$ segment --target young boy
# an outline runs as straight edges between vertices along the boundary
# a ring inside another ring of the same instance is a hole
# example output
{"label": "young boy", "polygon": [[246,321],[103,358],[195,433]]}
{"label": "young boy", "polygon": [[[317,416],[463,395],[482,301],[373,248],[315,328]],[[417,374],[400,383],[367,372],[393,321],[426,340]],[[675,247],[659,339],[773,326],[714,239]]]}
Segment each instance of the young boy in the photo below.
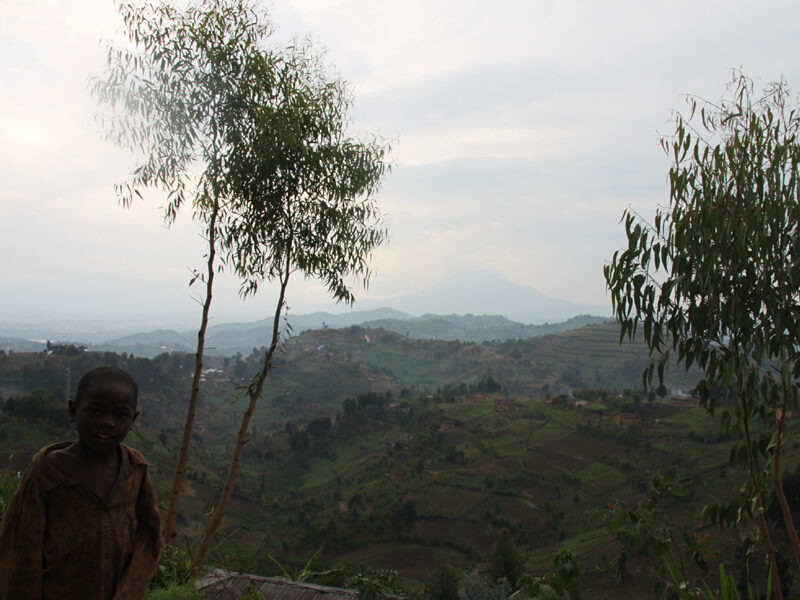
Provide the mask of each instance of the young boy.
{"label": "young boy", "polygon": [[87,372],[79,383],[74,401],[69,401],[69,414],[77,429],[78,441],[50,444],[37,453],[9,505],[0,525],[0,600],[36,599],[117,600],[143,599],[158,562],[161,546],[159,515],[145,459],[140,453],[121,444],[138,415],[136,383],[128,373],[112,367],[100,367]]}

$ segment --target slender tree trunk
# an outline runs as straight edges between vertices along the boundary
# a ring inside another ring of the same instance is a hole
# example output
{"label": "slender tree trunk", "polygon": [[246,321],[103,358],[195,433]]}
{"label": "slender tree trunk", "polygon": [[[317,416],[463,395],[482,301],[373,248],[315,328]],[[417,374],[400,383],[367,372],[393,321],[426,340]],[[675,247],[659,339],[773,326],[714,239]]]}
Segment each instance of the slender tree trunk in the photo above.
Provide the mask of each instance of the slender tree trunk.
{"label": "slender tree trunk", "polygon": [[271,361],[280,340],[280,320],[285,302],[285,294],[290,272],[288,259],[286,269],[280,281],[280,291],[273,322],[272,339],[269,347],[265,353],[261,370],[248,388],[249,403],[243,415],[239,430],[230,468],[219,502],[213,513],[205,534],[194,552],[193,557],[191,577],[196,577],[202,566],[207,553],[225,514],[238,477],[243,449],[248,440],[247,435],[250,421],[262,392],[265,380],[271,366]]}
{"label": "slender tree trunk", "polygon": [[786,497],[782,482],[781,470],[781,447],[783,428],[787,406],[787,393],[785,381],[781,373],[782,391],[782,405],[780,415],[777,419],[776,428],[776,444],[773,456],[773,467],[774,487],[779,504],[781,508],[784,522],[799,569],[800,567],[800,542],[788,501]]}
{"label": "slender tree trunk", "polygon": [[756,515],[766,548],[769,562],[771,566],[773,585],[776,600],[783,600],[783,595],[777,563],[773,544],[766,519],[765,510],[762,493],[758,480],[756,469],[751,437],[749,427],[749,407],[745,398],[743,396],[742,401],[742,417],[744,428],[747,449],[749,473],[754,490],[756,501]]}
{"label": "slender tree trunk", "polygon": [[202,374],[205,338],[210,308],[212,300],[212,292],[214,277],[214,265],[216,249],[216,223],[219,210],[219,201],[215,198],[208,229],[208,255],[206,277],[206,291],[203,305],[195,358],[195,366],[191,390],[180,450],[173,480],[165,532],[165,542],[173,546],[178,535],[177,528],[177,515],[188,456]]}

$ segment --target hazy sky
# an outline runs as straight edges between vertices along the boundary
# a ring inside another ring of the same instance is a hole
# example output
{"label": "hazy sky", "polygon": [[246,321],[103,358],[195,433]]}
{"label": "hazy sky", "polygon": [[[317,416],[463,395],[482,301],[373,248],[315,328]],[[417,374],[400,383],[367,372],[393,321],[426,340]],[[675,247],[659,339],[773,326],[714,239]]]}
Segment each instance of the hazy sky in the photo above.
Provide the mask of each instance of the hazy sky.
{"label": "hazy sky", "polygon": [[[683,109],[686,92],[718,99],[735,66],[764,82],[784,76],[793,90],[800,90],[800,3],[793,1],[572,1],[502,0],[492,3],[469,0],[284,0],[271,4],[277,42],[308,35],[326,48],[337,73],[354,85],[354,129],[395,139],[392,171],[379,194],[391,239],[375,256],[372,286],[358,297],[390,297],[426,288],[452,273],[467,269],[493,271],[552,296],[586,304],[607,303],[601,267],[625,240],[619,217],[629,204],[646,215],[667,199],[667,159],[659,148],[659,135],[671,132],[670,110]],[[127,177],[135,159],[102,140],[87,79],[103,70],[105,40],[118,34],[119,20],[111,0],[0,0],[0,323],[67,318],[170,322],[179,314],[187,324],[200,318],[188,285],[190,268],[202,266],[203,244],[188,213],[169,230],[163,229],[157,196],[126,210],[118,206],[111,186]],[[234,279],[224,277],[216,295],[216,320],[261,318],[270,313],[272,300],[268,293],[241,304]],[[324,289],[298,278],[290,287],[290,303],[297,310],[325,303]]]}

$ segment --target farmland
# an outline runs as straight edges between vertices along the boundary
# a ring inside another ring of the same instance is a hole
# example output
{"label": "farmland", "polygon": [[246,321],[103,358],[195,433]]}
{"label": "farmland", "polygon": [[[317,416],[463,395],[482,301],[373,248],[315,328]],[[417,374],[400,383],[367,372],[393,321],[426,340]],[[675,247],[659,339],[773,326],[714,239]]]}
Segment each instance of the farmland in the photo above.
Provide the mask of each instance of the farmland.
{"label": "farmland", "polygon": [[[409,339],[389,332],[359,328],[314,330],[288,341],[275,365],[265,397],[254,418],[236,491],[210,562],[243,571],[275,573],[269,555],[299,566],[322,547],[316,566],[350,572],[361,564],[397,570],[410,589],[421,589],[438,564],[447,563],[465,571],[486,571],[491,549],[501,529],[508,529],[525,557],[525,572],[546,573],[556,552],[568,548],[577,555],[585,597],[638,598],[665,585],[658,561],[630,551],[607,527],[617,509],[637,506],[660,476],[680,485],[680,493],[663,494],[658,508],[677,533],[710,535],[716,558],[743,569],[748,565],[735,557],[745,548],[732,531],[709,528],[699,514],[706,503],[734,500],[745,471],[727,461],[733,441],[691,399],[675,393],[690,388],[695,374],[673,369],[662,396],[641,390],[641,369],[647,357],[641,344],[620,345],[614,325],[603,325],[527,340],[479,344]],[[142,418],[127,440],[151,459],[158,496],[165,499],[179,441],[191,356],[173,354],[148,360],[122,355],[84,353],[76,357],[22,353],[0,357],[0,394],[5,400],[32,392],[40,380],[56,402],[66,367],[78,374],[95,363],[112,363],[130,370],[141,384]],[[179,523],[183,542],[200,536],[225,472],[241,403],[236,390],[258,355],[211,360],[201,399]],[[0,453],[6,473],[23,469],[33,451],[49,441],[69,435],[68,423],[49,425],[5,411],[0,414]],[[796,428],[792,425],[786,467],[795,470],[798,462]]]}

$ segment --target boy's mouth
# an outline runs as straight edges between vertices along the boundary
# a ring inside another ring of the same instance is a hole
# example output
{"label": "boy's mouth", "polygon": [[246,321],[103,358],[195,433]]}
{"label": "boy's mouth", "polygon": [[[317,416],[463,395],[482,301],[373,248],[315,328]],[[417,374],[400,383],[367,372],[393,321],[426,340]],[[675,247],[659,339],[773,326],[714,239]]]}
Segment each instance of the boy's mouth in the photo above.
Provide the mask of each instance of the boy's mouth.
{"label": "boy's mouth", "polygon": [[112,434],[103,433],[99,433],[95,434],[96,439],[97,438],[105,441],[113,439],[114,436],[110,435]]}

